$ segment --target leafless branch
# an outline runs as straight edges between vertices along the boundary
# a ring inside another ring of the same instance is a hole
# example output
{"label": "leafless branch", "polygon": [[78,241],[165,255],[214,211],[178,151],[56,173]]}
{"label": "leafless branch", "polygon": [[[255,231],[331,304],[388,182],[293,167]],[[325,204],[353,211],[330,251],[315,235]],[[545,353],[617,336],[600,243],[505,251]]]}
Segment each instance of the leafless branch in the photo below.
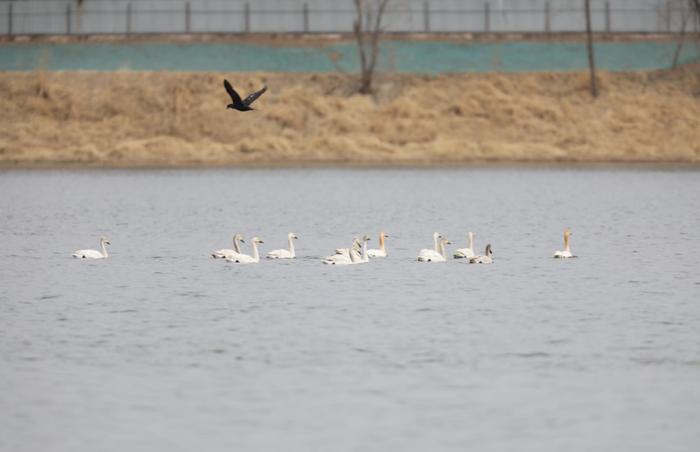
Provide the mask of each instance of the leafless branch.
{"label": "leafless branch", "polygon": [[381,22],[387,7],[389,0],[354,0],[355,7],[357,15],[354,25],[354,33],[357,43],[360,63],[361,78],[359,92],[367,94],[372,92],[372,84],[377,64],[379,52],[379,42],[381,31]]}
{"label": "leafless branch", "polygon": [[587,49],[590,73],[590,90],[591,94],[594,98],[598,96],[598,91],[596,79],[595,59],[594,55],[593,42],[592,27],[591,23],[590,0],[585,0],[586,31],[587,35]]}

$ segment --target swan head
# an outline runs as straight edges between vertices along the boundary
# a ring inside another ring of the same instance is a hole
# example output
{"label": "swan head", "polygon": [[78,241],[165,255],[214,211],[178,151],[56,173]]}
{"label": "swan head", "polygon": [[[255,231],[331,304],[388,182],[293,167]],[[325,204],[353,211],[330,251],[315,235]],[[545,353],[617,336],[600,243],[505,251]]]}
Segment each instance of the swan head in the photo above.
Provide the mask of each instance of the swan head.
{"label": "swan head", "polygon": [[383,231],[380,232],[380,237],[384,239],[388,238],[389,236],[388,234]]}
{"label": "swan head", "polygon": [[101,237],[100,238],[100,242],[108,245],[112,245],[111,244],[107,238],[103,236]]}
{"label": "swan head", "polygon": [[441,234],[437,232],[434,232],[433,236],[434,240],[436,240],[440,238],[442,238]]}
{"label": "swan head", "polygon": [[365,242],[367,242],[371,240],[371,237],[367,235],[365,235],[362,237],[362,241]]}
{"label": "swan head", "polygon": [[237,233],[237,234],[234,235],[233,238],[234,241],[239,241],[243,243],[245,243],[245,241],[242,235]]}
{"label": "swan head", "polygon": [[252,240],[252,243],[256,244],[260,244],[264,243],[260,238],[256,237],[255,236]]}
{"label": "swan head", "polygon": [[564,231],[564,237],[568,238],[569,237],[572,235],[573,235],[573,233],[570,228],[566,227],[568,228]]}
{"label": "swan head", "polygon": [[474,236],[474,233],[470,231],[469,233],[468,231],[468,235],[469,239],[473,240]]}
{"label": "swan head", "polygon": [[485,255],[488,256],[492,256],[493,254],[491,244],[487,244],[485,250]]}
{"label": "swan head", "polygon": [[446,239],[442,239],[441,242],[442,243],[446,245],[448,244],[452,244],[452,242]]}
{"label": "swan head", "polygon": [[298,239],[298,236],[294,233],[290,232],[288,235],[288,238],[291,239]]}

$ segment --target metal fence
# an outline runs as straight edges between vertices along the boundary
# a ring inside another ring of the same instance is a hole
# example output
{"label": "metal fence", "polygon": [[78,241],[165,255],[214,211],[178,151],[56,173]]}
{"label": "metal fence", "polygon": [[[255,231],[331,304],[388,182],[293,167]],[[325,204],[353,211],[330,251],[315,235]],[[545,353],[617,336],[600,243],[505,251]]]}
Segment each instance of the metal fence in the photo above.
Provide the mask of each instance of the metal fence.
{"label": "metal fence", "polygon": [[[165,0],[86,0],[82,2],[53,0],[0,0],[0,34],[11,35],[50,34],[54,35],[77,34],[188,33],[351,33],[356,14],[352,0],[193,0],[187,1]],[[384,17],[385,31],[391,32],[426,33],[434,32],[495,33],[561,33],[582,31],[584,22],[583,0],[394,0]],[[616,33],[673,33],[679,31],[688,12],[684,0],[591,0],[594,31]]]}

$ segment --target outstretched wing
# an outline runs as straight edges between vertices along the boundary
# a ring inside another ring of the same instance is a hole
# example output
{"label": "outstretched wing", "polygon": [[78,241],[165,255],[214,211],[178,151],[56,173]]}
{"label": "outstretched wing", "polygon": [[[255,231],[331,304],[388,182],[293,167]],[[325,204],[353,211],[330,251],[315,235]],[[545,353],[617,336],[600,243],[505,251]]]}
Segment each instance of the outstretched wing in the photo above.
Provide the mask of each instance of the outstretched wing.
{"label": "outstretched wing", "polygon": [[224,79],[224,86],[227,92],[231,98],[233,104],[235,105],[239,105],[243,104],[243,101],[242,101],[240,96],[239,95],[228,81],[228,80]]}
{"label": "outstretched wing", "polygon": [[267,90],[267,86],[264,86],[263,88],[247,96],[243,102],[247,107],[251,104],[263,94]]}

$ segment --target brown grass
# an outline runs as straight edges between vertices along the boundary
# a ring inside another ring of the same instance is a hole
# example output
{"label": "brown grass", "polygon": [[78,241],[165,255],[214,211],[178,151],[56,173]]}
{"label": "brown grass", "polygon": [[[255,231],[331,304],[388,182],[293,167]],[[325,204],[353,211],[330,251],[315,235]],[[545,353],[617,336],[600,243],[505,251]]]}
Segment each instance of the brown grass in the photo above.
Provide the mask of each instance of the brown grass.
{"label": "brown grass", "polygon": [[669,72],[601,74],[602,96],[593,102],[587,93],[587,75],[582,73],[411,75],[381,76],[376,98],[353,94],[355,80],[338,74],[226,74],[233,84],[244,94],[266,83],[271,88],[255,105],[259,111],[242,113],[224,109],[227,99],[221,83],[225,74],[208,73],[132,72],[103,73],[70,72],[0,73],[0,167],[62,166],[193,166],[327,164],[438,164],[448,162],[700,162],[700,72],[696,66]]}

